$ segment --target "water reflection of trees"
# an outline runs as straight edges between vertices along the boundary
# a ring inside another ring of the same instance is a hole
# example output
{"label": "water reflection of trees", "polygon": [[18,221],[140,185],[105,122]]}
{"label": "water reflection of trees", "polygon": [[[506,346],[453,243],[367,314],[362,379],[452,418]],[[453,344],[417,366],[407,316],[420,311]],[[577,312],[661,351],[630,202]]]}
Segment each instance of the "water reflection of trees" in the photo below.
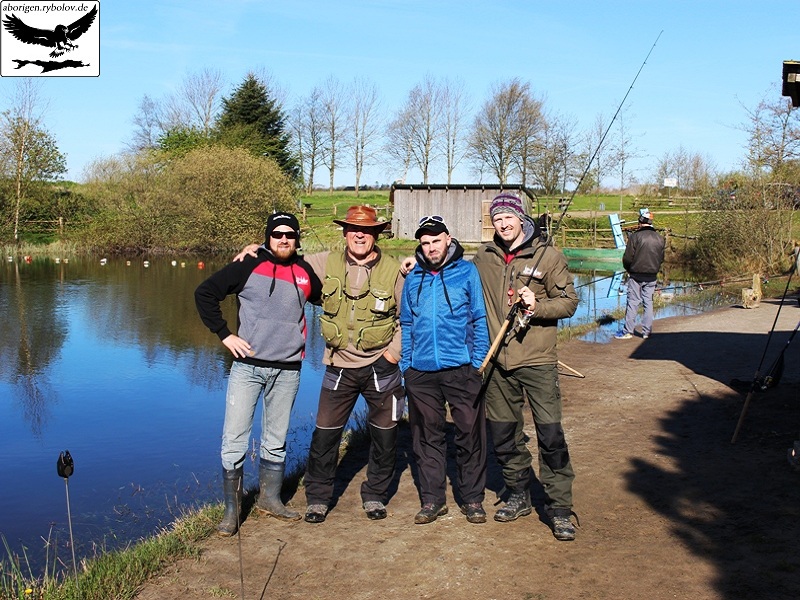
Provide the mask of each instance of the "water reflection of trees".
{"label": "water reflection of trees", "polygon": [[58,265],[49,261],[34,261],[29,264],[9,263],[5,262],[0,270],[0,311],[4,316],[4,335],[0,337],[0,377],[11,385],[12,393],[21,406],[24,418],[36,436],[40,435],[47,420],[49,406],[57,400],[57,395],[49,381],[50,366],[58,357],[67,335],[67,324],[61,310],[61,293],[58,285],[52,285],[52,281],[58,277]]}
{"label": "water reflection of trees", "polygon": [[[35,260],[31,263],[5,262],[0,270],[0,308],[5,318],[5,333],[0,339],[0,377],[11,385],[20,402],[25,418],[35,433],[40,434],[51,404],[57,400],[57,391],[49,384],[49,374],[60,353],[69,332],[68,310],[80,311],[98,339],[109,339],[120,345],[136,346],[142,351],[148,365],[171,363],[184,371],[188,380],[206,390],[220,387],[230,367],[230,358],[218,339],[207,330],[198,317],[194,302],[194,289],[211,273],[224,265],[224,261],[207,261],[204,269],[199,269],[196,260],[178,261],[174,267],[169,259],[151,260],[148,268],[142,259],[125,260],[119,257],[102,266],[99,260],[72,260],[68,265],[49,259]],[[310,306],[307,313],[308,331],[307,357],[320,361],[323,346],[315,313]],[[223,311],[231,326],[236,327],[236,305],[234,296],[222,302]]]}
{"label": "water reflection of trees", "polygon": [[[177,266],[172,266],[171,259],[150,260],[150,267],[144,267],[142,260],[132,260],[130,267],[121,258],[102,267],[98,265],[87,265],[89,278],[99,284],[91,286],[89,301],[84,304],[83,310],[91,311],[91,318],[87,319],[100,337],[109,337],[119,344],[139,346],[149,365],[173,362],[177,368],[184,369],[187,380],[206,389],[218,387],[229,370],[230,358],[216,335],[211,334],[201,321],[197,313],[194,301],[194,290],[206,277],[224,265],[224,261],[206,260],[204,269],[199,269],[196,261],[177,261]],[[237,309],[235,297],[231,296],[222,303],[222,310],[232,329],[237,327]],[[316,318],[308,311],[309,346],[322,344]],[[322,354],[309,347],[306,354]]]}

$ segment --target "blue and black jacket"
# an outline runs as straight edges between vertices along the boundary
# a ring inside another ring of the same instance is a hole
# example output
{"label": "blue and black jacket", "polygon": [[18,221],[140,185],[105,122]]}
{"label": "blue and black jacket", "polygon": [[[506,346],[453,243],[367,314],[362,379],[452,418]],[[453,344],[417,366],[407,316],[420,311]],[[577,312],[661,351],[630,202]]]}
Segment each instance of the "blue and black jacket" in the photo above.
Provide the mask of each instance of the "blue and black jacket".
{"label": "blue and black jacket", "polygon": [[417,266],[407,276],[404,284],[400,318],[402,337],[400,369],[404,371],[410,367],[420,371],[435,371],[471,364],[478,369],[489,349],[489,343],[484,300],[479,275],[474,265],[463,258],[463,247],[453,238],[444,265],[437,271],[432,270],[419,247],[416,254]]}

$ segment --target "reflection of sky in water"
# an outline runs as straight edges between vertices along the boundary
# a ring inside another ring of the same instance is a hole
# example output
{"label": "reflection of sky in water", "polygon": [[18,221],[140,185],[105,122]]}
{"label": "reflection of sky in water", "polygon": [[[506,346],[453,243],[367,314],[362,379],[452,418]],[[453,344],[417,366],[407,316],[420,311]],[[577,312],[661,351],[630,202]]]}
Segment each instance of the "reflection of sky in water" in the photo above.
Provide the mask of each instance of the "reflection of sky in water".
{"label": "reflection of sky in water", "polygon": [[[9,320],[0,348],[0,416],[0,449],[3,492],[0,496],[0,531],[17,552],[24,544],[35,565],[40,560],[51,523],[58,537],[59,556],[68,556],[64,481],[56,475],[58,453],[68,448],[75,461],[75,474],[68,480],[74,530],[79,550],[89,554],[93,543],[113,548],[158,529],[185,507],[221,498],[219,449],[229,357],[223,345],[201,323],[194,308],[193,289],[223,263],[209,263],[206,270],[171,268],[168,260],[154,261],[148,270],[137,263],[127,268],[120,258],[101,268],[94,261],[55,266],[51,261],[0,266],[0,308]],[[320,360],[325,347],[319,334],[316,309],[307,307],[309,341],[288,441],[289,467],[304,458],[313,426],[323,367]],[[570,323],[582,323],[624,306],[625,298],[614,290],[608,273],[578,275],[576,281],[581,300],[579,311]],[[257,483],[256,462],[245,462],[246,487]],[[619,328],[616,322],[590,335],[603,342]],[[260,417],[256,417],[253,438],[258,440]],[[229,319],[236,309],[232,303],[224,307]],[[19,348],[23,337],[30,346],[24,353]],[[675,314],[672,306],[660,314]],[[302,493],[295,500],[302,505]]]}
{"label": "reflection of sky in water", "polygon": [[[193,288],[212,271],[147,272],[110,264],[100,270],[94,265],[69,265],[65,279],[53,278],[53,266],[18,272],[0,268],[0,306],[17,327],[0,341],[0,356],[6,364],[0,367],[0,453],[4,459],[0,474],[4,483],[0,501],[0,531],[18,553],[24,544],[35,565],[40,563],[52,523],[63,556],[68,557],[65,485],[54,469],[59,453],[68,448],[75,461],[75,473],[68,481],[76,542],[81,550],[90,554],[92,542],[114,548],[166,524],[185,507],[220,498],[219,448],[229,361],[225,347],[201,324],[193,305]],[[289,465],[303,458],[314,421],[321,374],[321,342],[313,328],[289,437]],[[246,486],[258,481],[254,462],[246,462]],[[21,352],[19,340],[30,338],[32,352]],[[255,420],[254,439],[258,439],[260,419]],[[57,326],[59,338],[47,333]],[[154,280],[163,281],[150,289]]]}

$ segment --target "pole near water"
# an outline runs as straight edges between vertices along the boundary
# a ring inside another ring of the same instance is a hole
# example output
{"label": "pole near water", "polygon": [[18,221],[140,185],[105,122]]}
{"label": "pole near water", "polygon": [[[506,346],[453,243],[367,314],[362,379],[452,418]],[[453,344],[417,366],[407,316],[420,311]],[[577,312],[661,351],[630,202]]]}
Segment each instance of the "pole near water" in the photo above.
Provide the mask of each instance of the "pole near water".
{"label": "pole near water", "polygon": [[68,522],[73,563],[73,568],[77,592],[80,598],[80,590],[77,569],[76,557],[71,515],[68,479],[74,472],[74,462],[68,450],[60,453],[57,462],[57,473],[64,479],[66,492],[66,499]]}

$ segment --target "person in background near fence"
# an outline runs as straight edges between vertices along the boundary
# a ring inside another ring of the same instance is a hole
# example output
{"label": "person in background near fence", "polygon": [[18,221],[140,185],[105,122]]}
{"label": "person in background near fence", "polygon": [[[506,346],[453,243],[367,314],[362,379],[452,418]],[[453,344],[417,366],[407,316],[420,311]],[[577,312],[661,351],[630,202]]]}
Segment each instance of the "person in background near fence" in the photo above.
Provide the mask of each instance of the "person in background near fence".
{"label": "person in background near fence", "polygon": [[[343,432],[360,394],[366,399],[371,444],[366,478],[361,487],[361,497],[366,516],[372,520],[387,518],[386,504],[396,462],[397,424],[403,413],[405,395],[399,368],[401,336],[398,320],[403,283],[397,260],[383,253],[376,244],[377,238],[390,223],[377,221],[375,208],[367,206],[350,206],[344,220],[333,220],[343,228],[345,251],[328,251],[304,256],[323,283],[320,328],[327,347],[322,360],[326,366],[304,480],[307,503],[305,522],[320,523],[325,521],[333,499],[335,475]],[[234,260],[239,260],[255,248],[249,245]]]}
{"label": "person in background near fence", "polygon": [[564,255],[545,240],[537,223],[525,214],[521,199],[513,194],[503,193],[494,198],[490,206],[490,213],[495,232],[493,239],[480,247],[474,260],[482,282],[490,337],[496,339],[518,295],[523,307],[489,366],[485,388],[486,410],[495,452],[509,495],[505,504],[494,516],[495,521],[508,522],[531,513],[532,456],[525,442],[523,409],[526,397],[532,411],[538,447],[539,477],[546,496],[544,510],[557,540],[574,540],[572,485],[574,474],[562,425],[562,404],[558,375],[556,341],[558,319],[571,317],[577,309],[578,299]]}
{"label": "person in background near fence", "polygon": [[463,248],[451,235],[441,216],[422,217],[415,235],[420,244],[416,251],[417,267],[406,277],[401,305],[402,355],[400,365],[408,398],[413,450],[418,468],[418,482],[422,507],[415,517],[416,524],[430,523],[448,512],[445,499],[447,453],[445,431],[447,404],[456,430],[455,437],[458,491],[461,497],[461,509],[470,523],[485,523],[486,515],[482,505],[485,493],[487,452],[484,402],[481,393],[482,378],[478,370],[489,348],[485,308],[480,280],[474,265],[463,259]]}
{"label": "person in background near fence", "polygon": [[[241,506],[243,465],[247,451],[258,399],[263,392],[259,473],[260,492],[256,508],[267,514],[283,520],[300,520],[300,514],[287,508],[280,497],[285,468],[286,440],[291,411],[299,388],[301,361],[305,352],[306,327],[304,308],[307,301],[319,302],[322,284],[311,268],[298,254],[300,227],[295,215],[278,211],[267,219],[264,246],[258,248],[256,256],[228,264],[200,284],[195,292],[196,307],[204,324],[217,335],[234,357],[228,383],[222,441],[223,484],[225,512],[218,529],[219,535],[232,536],[238,530]],[[239,327],[236,335],[231,331],[219,305],[230,294],[237,294]]]}
{"label": "person in background near fence", "polygon": [[652,332],[653,314],[653,296],[656,286],[658,274],[664,259],[665,247],[665,240],[653,227],[653,216],[648,208],[642,208],[638,220],[638,228],[628,236],[627,244],[623,256],[623,267],[628,273],[625,323],[624,328],[615,335],[615,339],[629,339],[633,337],[639,306],[643,305],[643,315],[641,325],[642,338],[647,339]]}

